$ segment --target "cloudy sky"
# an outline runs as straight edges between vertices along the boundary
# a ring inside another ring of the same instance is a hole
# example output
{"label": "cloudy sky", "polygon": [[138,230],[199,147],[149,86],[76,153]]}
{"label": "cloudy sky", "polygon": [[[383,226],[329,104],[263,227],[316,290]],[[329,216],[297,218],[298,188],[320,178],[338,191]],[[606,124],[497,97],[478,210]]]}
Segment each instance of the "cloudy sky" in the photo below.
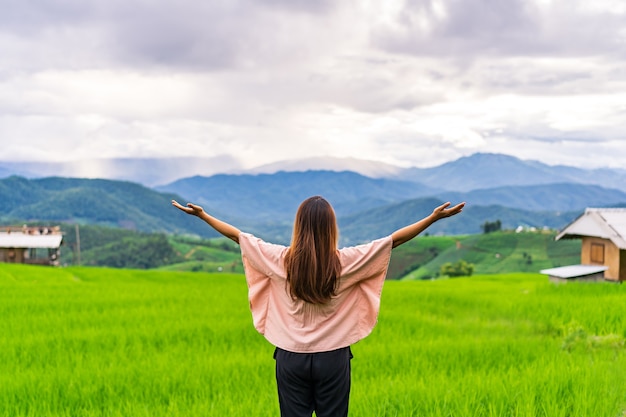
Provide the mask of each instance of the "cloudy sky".
{"label": "cloudy sky", "polygon": [[98,157],[233,156],[246,168],[285,159],[315,156],[353,157],[405,166],[429,167],[477,152],[496,152],[558,165],[626,167],[626,3],[622,0],[53,0],[0,0],[0,160],[62,161]]}

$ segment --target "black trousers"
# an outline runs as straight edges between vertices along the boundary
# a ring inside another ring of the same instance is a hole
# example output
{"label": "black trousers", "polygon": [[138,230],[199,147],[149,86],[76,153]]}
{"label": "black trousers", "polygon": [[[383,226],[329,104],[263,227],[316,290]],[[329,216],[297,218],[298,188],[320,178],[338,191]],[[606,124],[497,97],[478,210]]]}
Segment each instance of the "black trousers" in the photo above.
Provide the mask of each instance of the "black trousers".
{"label": "black trousers", "polygon": [[350,361],[353,357],[349,346],[334,351],[315,353],[295,353],[276,348],[274,355],[276,362],[276,375],[281,417],[311,417],[314,410],[317,417],[340,417],[348,415],[348,410],[351,376],[351,370]]}

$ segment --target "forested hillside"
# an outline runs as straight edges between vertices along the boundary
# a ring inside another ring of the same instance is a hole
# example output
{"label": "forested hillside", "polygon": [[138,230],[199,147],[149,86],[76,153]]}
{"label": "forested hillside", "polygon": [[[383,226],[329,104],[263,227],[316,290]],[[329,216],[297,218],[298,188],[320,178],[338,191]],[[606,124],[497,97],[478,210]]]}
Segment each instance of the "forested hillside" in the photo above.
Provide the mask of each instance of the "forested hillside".
{"label": "forested hillside", "polygon": [[5,224],[18,224],[22,222],[40,222],[103,225],[147,232],[190,233],[208,237],[218,235],[207,228],[198,227],[196,219],[183,215],[171,206],[171,198],[181,198],[173,194],[158,192],[138,184],[129,182],[95,179],[75,179],[54,177],[30,180],[20,177],[10,177],[0,181],[0,220]]}

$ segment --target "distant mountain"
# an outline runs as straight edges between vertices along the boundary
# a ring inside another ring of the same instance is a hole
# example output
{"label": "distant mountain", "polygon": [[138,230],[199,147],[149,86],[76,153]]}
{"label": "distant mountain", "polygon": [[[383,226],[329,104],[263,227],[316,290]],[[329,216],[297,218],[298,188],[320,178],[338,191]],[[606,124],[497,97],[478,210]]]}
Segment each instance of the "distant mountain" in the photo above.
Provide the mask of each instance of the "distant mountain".
{"label": "distant mountain", "polygon": [[551,166],[535,161],[524,161],[511,156],[499,154],[477,153],[436,167],[428,168],[410,168],[403,171],[397,178],[418,182],[432,187],[456,191],[467,191],[507,186],[538,185],[546,184],[565,183],[595,184],[608,188],[614,188],[626,192],[626,170],[612,169],[598,169],[588,170],[577,168],[561,166]]}
{"label": "distant mountain", "polygon": [[1,165],[0,166],[0,178],[5,178],[16,174],[17,173],[8,168],[6,168]]}
{"label": "distant mountain", "polygon": [[242,175],[217,175],[209,177],[194,177],[180,180],[164,186],[156,187],[157,190],[179,194],[189,201],[197,202],[225,213],[232,219],[253,219],[257,222],[272,221],[277,223],[286,222],[291,223],[298,206],[305,198],[315,195],[322,195],[332,203],[338,215],[347,215],[367,209],[422,196],[434,194],[439,191],[414,182],[385,179],[374,179],[352,172],[308,171],[306,172],[279,172],[274,174]]}
{"label": "distant mountain", "polygon": [[367,161],[350,158],[324,158],[320,157],[278,162],[238,173],[275,173],[280,171],[295,172],[322,170],[339,172],[350,171],[373,178],[394,179],[415,182],[435,189],[465,192],[474,190],[508,186],[521,186],[571,183],[596,185],[610,189],[615,189],[626,192],[626,169],[588,169],[559,165],[553,166],[532,160],[523,160],[509,155],[488,153],[476,153],[438,166],[427,168],[404,168],[373,161]]}
{"label": "distant mountain", "polygon": [[39,178],[52,176],[80,178],[97,178],[130,181],[152,187],[167,184],[186,178],[224,174],[240,175],[271,174],[282,172],[328,171],[337,172],[349,171],[371,178],[416,182],[421,185],[435,189],[463,192],[498,187],[572,183],[596,185],[626,191],[626,169],[588,169],[564,166],[552,166],[536,161],[527,161],[501,154],[478,153],[431,168],[404,168],[374,161],[368,161],[351,158],[316,157],[272,163],[251,169],[244,169],[236,159],[230,156],[222,155],[205,158],[131,158],[99,159],[62,163],[24,162],[0,162],[0,178],[17,175],[29,178]]}
{"label": "distant mountain", "polygon": [[242,173],[257,174],[261,173],[272,174],[282,171],[291,172],[316,171],[333,171],[337,172],[348,171],[357,173],[372,178],[391,178],[399,176],[404,170],[404,168],[376,161],[364,160],[353,158],[315,157],[286,161],[281,161],[264,165],[248,170]]}

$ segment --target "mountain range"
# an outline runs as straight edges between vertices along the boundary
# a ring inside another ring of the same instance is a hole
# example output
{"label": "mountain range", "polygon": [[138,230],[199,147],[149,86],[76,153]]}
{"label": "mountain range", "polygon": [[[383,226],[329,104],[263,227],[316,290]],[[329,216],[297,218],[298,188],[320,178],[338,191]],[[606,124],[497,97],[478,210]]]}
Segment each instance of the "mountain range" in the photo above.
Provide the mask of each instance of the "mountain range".
{"label": "mountain range", "polygon": [[505,154],[476,153],[444,164],[428,168],[405,168],[374,161],[367,161],[350,158],[316,157],[297,160],[283,161],[248,169],[243,168],[237,160],[227,155],[217,155],[205,158],[131,158],[97,159],[63,163],[0,161],[0,178],[16,175],[28,178],[39,178],[53,176],[109,179],[135,182],[150,187],[166,185],[181,179],[197,176],[212,176],[218,174],[242,175],[273,174],[278,172],[331,171],[335,172],[350,171],[372,178],[381,178],[416,182],[435,189],[464,192],[472,190],[514,185],[518,186],[563,183],[589,184],[626,191],[626,169],[605,168],[593,169],[558,165],[554,166],[531,160],[522,160]]}
{"label": "mountain range", "polygon": [[413,180],[430,186],[452,191],[467,191],[505,186],[519,186],[564,183],[571,183],[597,185],[607,188],[613,188],[626,192],[626,170],[605,168],[599,169],[588,169],[558,165],[552,166],[536,161],[526,161],[507,155],[478,153],[473,155],[465,157],[431,168],[409,168],[399,174],[398,178]]}
{"label": "mountain range", "polygon": [[[101,178],[93,179],[47,176],[41,178],[13,175],[0,180],[0,220],[4,223],[37,222],[71,222],[106,225],[153,232],[192,234],[208,237],[215,236],[214,232],[195,218],[182,214],[170,205],[170,199],[196,202],[215,215],[269,240],[285,243],[289,241],[294,213],[302,200],[310,195],[321,194],[335,206],[343,243],[355,243],[382,236],[431,212],[434,207],[445,201],[467,201],[463,216],[434,224],[428,231],[434,234],[467,234],[480,233],[484,222],[500,220],[504,228],[515,228],[519,226],[561,228],[588,207],[626,206],[626,172],[618,169],[588,170],[570,167],[553,167],[534,161],[523,161],[509,156],[496,154],[476,154],[437,167],[422,169],[398,169],[382,164],[362,164],[369,173],[378,170],[380,177],[367,176],[352,170],[329,169],[319,170],[307,169],[323,162],[328,169],[340,160],[310,160],[285,171],[272,172],[278,165],[264,167],[258,171],[233,174],[195,175],[153,187],[135,182],[103,178],[114,174],[105,170]],[[163,167],[165,160],[151,166],[147,160],[142,160],[145,179]],[[354,160],[350,160],[350,167],[359,166]],[[189,172],[196,172],[189,166]]]}

